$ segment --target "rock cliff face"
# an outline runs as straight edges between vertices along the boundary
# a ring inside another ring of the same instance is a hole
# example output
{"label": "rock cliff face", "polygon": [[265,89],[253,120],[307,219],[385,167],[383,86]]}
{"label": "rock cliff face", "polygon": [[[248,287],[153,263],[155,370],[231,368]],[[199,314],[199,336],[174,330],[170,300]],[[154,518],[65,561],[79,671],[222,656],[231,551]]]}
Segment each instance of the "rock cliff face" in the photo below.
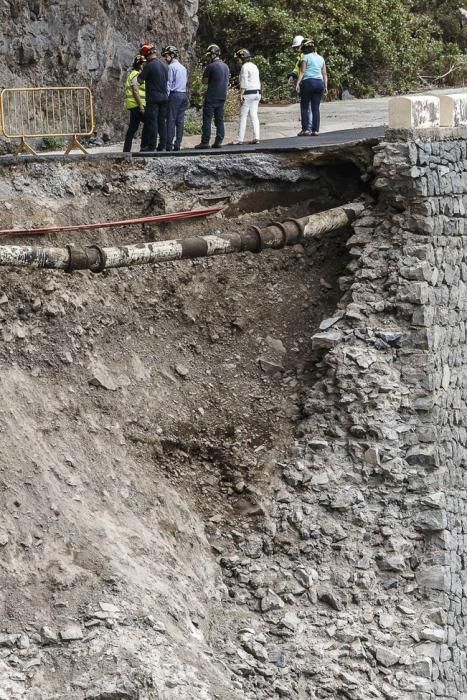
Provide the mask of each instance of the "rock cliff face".
{"label": "rock cliff face", "polygon": [[32,0],[28,2],[16,2],[4,0],[0,2],[0,71],[2,87],[54,85],[90,85],[95,99],[96,126],[98,131],[120,131],[127,122],[123,107],[122,84],[140,40],[152,39],[159,48],[170,42],[179,46],[185,58],[190,56],[197,27],[198,0],[130,0],[124,1],[96,0]]}

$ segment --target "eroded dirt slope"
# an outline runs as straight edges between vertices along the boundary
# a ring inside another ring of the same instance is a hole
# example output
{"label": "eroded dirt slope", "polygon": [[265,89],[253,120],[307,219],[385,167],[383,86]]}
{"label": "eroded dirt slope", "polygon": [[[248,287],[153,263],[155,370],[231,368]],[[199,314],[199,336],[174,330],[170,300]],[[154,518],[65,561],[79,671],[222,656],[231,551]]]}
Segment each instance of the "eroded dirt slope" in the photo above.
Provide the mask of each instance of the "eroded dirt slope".
{"label": "eroded dirt slope", "polygon": [[[305,387],[315,380],[309,338],[322,319],[333,313],[341,291],[336,281],[348,261],[345,245],[346,232],[338,232],[322,243],[281,252],[145,267],[96,275],[4,270],[0,273],[0,393],[0,470],[2,516],[0,526],[0,697],[51,700],[254,698],[263,696],[229,662],[231,631],[247,626],[252,614],[223,577],[221,540],[245,541],[245,556],[255,558],[277,474],[293,447]],[[87,187],[67,169],[53,175],[42,165],[31,180],[23,171],[2,182],[4,223],[13,222],[14,189],[22,194],[23,207],[17,224],[71,220],[124,213],[125,178],[102,179],[90,168]],[[304,193],[301,203],[267,212],[234,216],[152,230],[101,234],[99,242],[185,235],[243,228],[250,223],[301,215],[318,204]],[[160,209],[199,202],[200,194],[180,183],[178,193],[140,188],[146,204],[157,201]],[[265,693],[272,696],[284,670],[279,649],[257,678],[269,679]],[[214,174],[204,197],[220,199]],[[127,174],[132,199],[141,172]],[[237,182],[231,206],[241,199],[241,186]],[[272,170],[262,176],[269,190]]]}

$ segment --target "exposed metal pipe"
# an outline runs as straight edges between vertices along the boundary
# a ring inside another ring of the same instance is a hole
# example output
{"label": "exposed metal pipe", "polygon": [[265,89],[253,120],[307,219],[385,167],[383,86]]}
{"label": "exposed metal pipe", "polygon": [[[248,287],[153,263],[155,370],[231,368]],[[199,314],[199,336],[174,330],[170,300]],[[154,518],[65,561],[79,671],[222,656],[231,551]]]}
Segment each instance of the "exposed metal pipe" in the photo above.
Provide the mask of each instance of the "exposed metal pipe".
{"label": "exposed metal pipe", "polygon": [[192,258],[212,256],[246,251],[256,253],[269,249],[278,249],[296,244],[303,240],[320,237],[326,233],[346,226],[358,217],[365,209],[365,204],[361,202],[354,202],[336,208],[298,219],[290,219],[283,222],[274,222],[264,228],[252,227],[241,233],[200,236],[183,239],[107,247],[100,247],[96,245],[85,247],[68,246],[64,247],[0,246],[0,266],[30,266],[38,268],[59,269],[69,272],[87,269],[93,272],[100,272],[106,269]]}

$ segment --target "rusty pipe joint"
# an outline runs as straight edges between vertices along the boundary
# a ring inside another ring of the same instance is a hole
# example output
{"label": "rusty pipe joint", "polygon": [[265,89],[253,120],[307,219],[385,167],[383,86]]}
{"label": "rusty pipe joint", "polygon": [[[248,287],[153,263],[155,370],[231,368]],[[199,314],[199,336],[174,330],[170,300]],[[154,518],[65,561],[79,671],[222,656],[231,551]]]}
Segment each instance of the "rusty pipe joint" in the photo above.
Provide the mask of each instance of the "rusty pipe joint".
{"label": "rusty pipe joint", "polygon": [[106,266],[106,255],[104,249],[96,245],[85,247],[86,248],[67,245],[66,247],[68,251],[68,264],[64,272],[71,273],[77,270],[90,270],[95,273],[102,272]]}
{"label": "rusty pipe joint", "polygon": [[243,240],[243,250],[255,253],[258,253],[267,248],[274,249],[279,249],[296,244],[301,241],[304,230],[304,225],[303,220],[297,219],[290,219],[283,222],[273,222],[264,228],[252,225],[241,235]]}

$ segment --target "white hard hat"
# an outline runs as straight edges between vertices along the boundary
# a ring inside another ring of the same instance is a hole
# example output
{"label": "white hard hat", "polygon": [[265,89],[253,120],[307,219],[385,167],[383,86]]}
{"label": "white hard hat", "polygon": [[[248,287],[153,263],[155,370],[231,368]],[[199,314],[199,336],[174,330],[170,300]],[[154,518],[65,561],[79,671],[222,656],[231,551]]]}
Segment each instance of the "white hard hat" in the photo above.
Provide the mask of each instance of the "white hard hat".
{"label": "white hard hat", "polygon": [[299,48],[302,44],[304,40],[304,37],[300,35],[298,35],[294,37],[292,44],[292,48]]}

